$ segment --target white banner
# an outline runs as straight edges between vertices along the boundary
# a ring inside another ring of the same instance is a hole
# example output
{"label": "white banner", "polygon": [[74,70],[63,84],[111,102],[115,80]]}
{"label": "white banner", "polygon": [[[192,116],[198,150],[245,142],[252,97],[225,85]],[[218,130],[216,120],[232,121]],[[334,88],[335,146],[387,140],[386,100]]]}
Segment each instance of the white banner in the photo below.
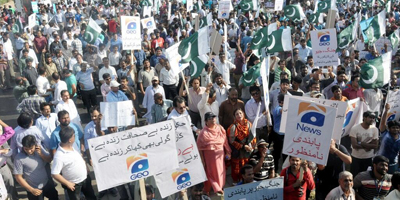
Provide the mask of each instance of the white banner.
{"label": "white banner", "polygon": [[218,4],[219,5],[218,10],[218,19],[224,18],[227,19],[229,18],[230,9],[231,5],[231,2],[229,1],[219,1]]}
{"label": "white banner", "polygon": [[[193,9],[193,0],[186,0],[186,5],[187,11],[185,12],[191,12]],[[197,11],[198,13],[198,10]]]}
{"label": "white banner", "polygon": [[7,198],[7,194],[8,194],[3,178],[1,174],[0,175],[0,193],[1,197],[0,195],[0,200],[6,200]]}
{"label": "white banner", "polygon": [[143,9],[143,17],[151,17],[152,16],[151,12],[152,14],[152,7],[150,6],[144,6]]}
{"label": "white banner", "polygon": [[123,50],[136,50],[134,49],[140,50],[141,48],[141,40],[140,17],[126,16],[121,16],[121,29],[123,45]]}
{"label": "white banner", "polygon": [[274,5],[274,11],[281,11],[283,9],[283,5],[284,1],[282,0],[275,0]]}
{"label": "white banner", "polygon": [[263,200],[283,200],[284,177],[279,177],[272,179],[268,179],[261,181],[239,185],[232,187],[224,189],[224,199],[227,200],[247,200],[245,199],[254,200],[258,199]]}
{"label": "white banner", "polygon": [[178,48],[180,44],[180,43],[181,42],[177,43],[165,50],[165,55],[168,60],[170,64],[172,73],[175,75],[179,75],[180,72],[184,69],[189,66],[189,63],[185,63],[185,64],[180,63],[181,59],[181,57],[179,53],[178,52]]}
{"label": "white banner", "polygon": [[115,102],[100,102],[100,110],[103,116],[102,118],[101,125],[106,128],[108,127],[123,126],[135,125],[135,117],[132,112],[133,110],[133,106],[132,101],[128,100],[129,101]]}
{"label": "white banner", "polygon": [[[346,110],[348,106],[348,103],[346,102],[337,101],[324,99],[314,98],[305,97],[301,96],[292,96],[292,98],[294,98],[307,101],[315,102],[323,105],[332,107],[337,109],[336,117],[334,123],[334,127],[333,132],[332,139],[334,139],[336,143],[340,143],[340,140],[342,136],[344,120],[345,120]],[[288,116],[287,115],[287,109],[282,109],[285,111],[283,112],[282,113],[282,121],[286,121]],[[281,126],[279,131],[285,133],[285,126]]]}
{"label": "white banner", "polygon": [[336,53],[337,45],[337,41],[336,30],[334,29],[323,29],[321,30],[312,31],[310,32],[312,47],[312,53],[314,61],[314,65],[317,66],[335,66],[339,65],[338,58],[338,54]]}
{"label": "white banner", "polygon": [[[390,121],[399,121],[400,115],[399,116],[400,110],[400,90],[395,91],[389,90],[389,93],[388,93],[386,102],[390,105],[390,108],[388,112],[387,113],[387,118],[382,120],[381,119],[381,123],[385,122],[386,123]],[[385,107],[383,111],[387,110],[386,109]]]}
{"label": "white banner", "polygon": [[288,155],[297,157],[323,165],[326,165],[329,154],[329,148],[332,136],[334,128],[334,123],[336,116],[337,109],[332,107],[302,99],[293,98],[287,95],[285,97],[284,104],[288,104],[287,114],[289,117],[285,121],[281,121],[281,126],[286,126],[285,132],[284,143],[282,153]]}
{"label": "white banner", "polygon": [[358,98],[346,102],[349,104],[346,110],[344,125],[343,123],[342,137],[346,136],[350,134],[350,131],[353,126],[358,124],[362,122],[363,118],[363,113],[368,110],[367,105]]}
{"label": "white banner", "polygon": [[[149,18],[142,19],[141,21],[143,28],[147,28],[148,31],[147,32],[148,34],[153,33],[156,28],[156,23],[155,25],[154,19],[153,17],[149,17]],[[141,41],[142,40],[138,41],[141,42]]]}
{"label": "white banner", "polygon": [[34,13],[30,15],[28,19],[28,25],[29,29],[31,29],[36,26],[36,13]]}
{"label": "white banner", "polygon": [[175,125],[176,141],[177,153],[178,151],[179,168],[175,170],[170,171],[161,173],[154,176],[159,190],[162,197],[163,198],[198,184],[207,180],[199,152],[191,128],[191,124],[189,120],[189,116],[178,118],[173,120]]}
{"label": "white banner", "polygon": [[94,138],[88,140],[89,148],[98,187],[99,192],[100,191],[134,181],[163,172],[178,168],[178,160],[176,148],[176,141],[175,128],[172,120],[167,121],[124,131]]}

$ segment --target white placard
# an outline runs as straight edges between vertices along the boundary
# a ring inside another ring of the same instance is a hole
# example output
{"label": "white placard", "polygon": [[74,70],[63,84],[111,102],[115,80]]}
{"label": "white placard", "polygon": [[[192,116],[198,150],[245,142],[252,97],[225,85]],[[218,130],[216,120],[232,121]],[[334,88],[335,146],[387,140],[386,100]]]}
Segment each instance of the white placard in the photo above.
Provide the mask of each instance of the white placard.
{"label": "white placard", "polygon": [[88,140],[89,148],[97,184],[99,192],[100,191],[131,182],[163,172],[178,168],[178,158],[176,148],[176,141],[175,128],[172,120],[162,122],[120,132],[94,138]]}
{"label": "white placard", "polygon": [[28,23],[29,29],[31,29],[36,26],[36,13],[34,13],[30,15],[28,19]]}
{"label": "white placard", "polygon": [[286,126],[285,132],[284,143],[282,153],[317,163],[325,166],[329,155],[329,148],[332,136],[334,128],[334,123],[336,116],[337,109],[314,102],[301,99],[293,98],[287,94],[285,97],[284,104],[288,104],[287,114],[289,117],[285,121],[281,121],[281,126]]}
{"label": "white placard", "polygon": [[189,66],[189,63],[185,63],[185,64],[180,63],[181,59],[181,55],[178,52],[178,48],[180,44],[180,43],[181,42],[177,43],[167,49],[166,48],[165,54],[170,64],[172,73],[175,75],[179,75],[180,72],[184,69]]}
{"label": "white placard", "polygon": [[163,198],[193,186],[202,182],[206,181],[207,179],[201,159],[191,128],[191,124],[188,116],[179,118],[172,120],[174,121],[176,137],[176,144],[178,155],[179,165],[178,169],[158,174],[154,177],[156,181],[159,190],[162,197]]}
{"label": "white placard", "polygon": [[150,6],[144,6],[143,9],[143,17],[151,17],[152,15],[152,7]]}
{"label": "white placard", "polygon": [[101,121],[102,127],[108,128],[106,127],[124,126],[135,125],[135,117],[132,112],[133,112],[133,106],[132,101],[128,100],[129,101],[113,102],[100,102],[100,109],[103,116]]}
{"label": "white placard", "polygon": [[317,66],[335,66],[339,65],[338,54],[336,53],[337,47],[337,41],[336,30],[334,29],[324,29],[320,30],[312,31],[310,32],[312,47],[312,53],[314,61],[314,65]]}
{"label": "white placard", "polygon": [[224,18],[227,19],[229,18],[230,9],[231,5],[231,2],[229,1],[219,1],[218,4],[219,4],[218,11],[218,19]]}
{"label": "white placard", "polygon": [[140,21],[140,17],[128,16],[121,16],[121,29],[123,45],[123,50],[136,50],[134,49],[140,50],[141,48],[141,36]]}
{"label": "white placard", "polygon": [[3,178],[1,174],[0,175],[0,193],[1,197],[0,195],[0,200],[6,200],[7,198],[7,194],[8,194]]}
{"label": "white placard", "polygon": [[282,0],[275,0],[274,5],[274,11],[281,11],[283,9],[283,5],[284,1]]}
{"label": "white placard", "polygon": [[[400,90],[395,91],[389,90],[389,92],[387,96],[387,101],[386,101],[390,106],[390,108],[388,112],[387,113],[387,118],[380,121],[382,122],[380,123],[384,122],[386,123],[390,121],[399,121],[400,117]],[[386,110],[386,108],[384,108],[384,113]]]}
{"label": "white placard", "polygon": [[283,194],[284,182],[283,177],[280,177],[272,179],[268,179],[261,181],[239,185],[232,187],[224,189],[224,200],[254,200],[258,199],[262,200],[266,199],[267,200],[283,200]]}
{"label": "white placard", "polygon": [[363,113],[368,110],[367,105],[358,98],[354,99],[353,99],[347,102],[348,104],[346,111],[344,125],[343,123],[342,137],[346,136],[350,134],[350,131],[353,126],[358,124],[362,122],[363,118]]}
{"label": "white placard", "polygon": [[147,32],[148,34],[153,33],[156,28],[156,23],[155,25],[154,19],[153,17],[149,17],[149,18],[142,19],[141,21],[143,28],[147,28],[148,31]]}
{"label": "white placard", "polygon": [[194,3],[193,5],[193,0],[186,0],[186,4],[187,12],[191,12],[193,9]]}

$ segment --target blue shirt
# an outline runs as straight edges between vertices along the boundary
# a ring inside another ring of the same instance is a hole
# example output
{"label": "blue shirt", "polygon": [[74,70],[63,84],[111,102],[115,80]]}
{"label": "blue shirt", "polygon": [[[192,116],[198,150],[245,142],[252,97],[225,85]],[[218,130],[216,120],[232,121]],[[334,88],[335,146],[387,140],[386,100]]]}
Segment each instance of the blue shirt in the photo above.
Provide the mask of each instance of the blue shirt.
{"label": "blue shirt", "polygon": [[76,74],[76,79],[79,83],[83,84],[84,88],[83,89],[81,88],[83,91],[89,91],[94,89],[95,87],[93,83],[93,79],[92,74],[93,70],[90,66],[90,68],[86,68],[88,69],[84,72],[80,71]]}
{"label": "blue shirt", "polygon": [[113,102],[126,101],[130,99],[126,98],[128,97],[121,91],[119,89],[117,94],[112,91],[109,92],[106,97],[107,102]]}
{"label": "blue shirt", "polygon": [[[83,136],[83,134],[79,127],[75,124],[74,123],[70,123],[69,125],[73,130],[74,128],[75,136],[75,141],[73,147],[76,151],[81,152],[80,147],[80,140]],[[60,138],[59,133],[61,129],[61,126],[58,126],[53,132],[50,139],[50,148],[51,150],[59,148],[58,147],[60,142],[61,142]]]}
{"label": "blue shirt", "polygon": [[254,37],[246,36],[241,40],[241,46],[243,50],[243,52],[245,52],[247,48],[247,44],[250,43],[253,38]]}
{"label": "blue shirt", "polygon": [[122,49],[122,41],[119,37],[117,40],[113,39],[110,40],[110,47],[113,48],[114,46],[118,46],[118,51],[121,51]]}
{"label": "blue shirt", "polygon": [[382,139],[380,148],[378,152],[378,155],[382,155],[389,159],[389,164],[393,164],[398,162],[398,157],[400,149],[400,138],[399,138],[396,140],[394,139],[390,133],[386,130],[386,131],[382,133]]}
{"label": "blue shirt", "polygon": [[276,106],[278,107],[274,108],[272,115],[273,117],[274,125],[273,127],[274,131],[280,135],[282,135],[284,134],[279,132],[281,121],[282,113],[280,112],[282,109],[282,107],[280,106]]}
{"label": "blue shirt", "polygon": [[143,65],[144,60],[146,57],[146,55],[144,51],[142,50],[135,50],[134,53],[134,55],[137,61],[136,66],[139,67]]}
{"label": "blue shirt", "polygon": [[93,138],[97,137],[98,136],[96,132],[96,124],[92,121],[86,125],[84,132],[84,141],[85,149],[87,150],[89,148],[87,140]]}
{"label": "blue shirt", "polygon": [[155,65],[159,63],[159,59],[163,56],[152,55],[154,56],[151,56],[150,61],[150,66],[155,67]]}
{"label": "blue shirt", "polygon": [[75,17],[75,19],[78,23],[82,21],[81,20],[82,15],[80,14],[76,14]]}

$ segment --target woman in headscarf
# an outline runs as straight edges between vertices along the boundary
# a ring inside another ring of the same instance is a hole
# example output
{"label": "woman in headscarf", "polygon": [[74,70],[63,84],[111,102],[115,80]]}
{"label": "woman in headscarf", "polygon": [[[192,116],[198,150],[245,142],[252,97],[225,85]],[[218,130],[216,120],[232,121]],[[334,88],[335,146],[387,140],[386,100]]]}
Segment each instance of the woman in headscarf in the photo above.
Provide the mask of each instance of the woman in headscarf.
{"label": "woman in headscarf", "polygon": [[230,160],[231,152],[226,135],[224,128],[216,122],[216,115],[211,112],[207,112],[205,115],[205,126],[200,133],[197,139],[197,144],[200,154],[206,173],[208,180],[205,182],[204,191],[208,196],[211,188],[219,195],[223,196],[223,188],[225,184],[226,173],[226,169],[224,159]]}
{"label": "woman in headscarf", "polygon": [[240,107],[234,111],[235,121],[227,130],[227,134],[230,146],[232,150],[231,169],[231,175],[234,183],[239,182],[241,177],[240,173],[240,169],[247,163],[250,156],[256,144],[256,138],[251,132],[251,122],[246,119],[244,111]]}

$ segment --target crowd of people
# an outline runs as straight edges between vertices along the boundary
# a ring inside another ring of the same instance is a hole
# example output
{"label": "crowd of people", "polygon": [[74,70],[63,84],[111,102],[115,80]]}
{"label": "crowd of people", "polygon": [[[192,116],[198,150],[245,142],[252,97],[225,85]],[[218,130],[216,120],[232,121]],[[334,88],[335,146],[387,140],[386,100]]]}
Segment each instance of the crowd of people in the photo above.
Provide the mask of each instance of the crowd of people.
{"label": "crowd of people", "polygon": [[[88,166],[92,166],[88,143],[89,139],[133,128],[133,126],[102,128],[101,121],[100,102],[132,101],[133,108],[132,112],[139,121],[136,126],[147,125],[184,116],[190,116],[193,131],[208,180],[169,197],[171,199],[182,199],[186,191],[190,199],[208,199],[213,195],[224,196],[224,188],[279,177],[284,177],[284,200],[297,200],[313,199],[322,200],[384,200],[400,199],[400,176],[398,160],[400,149],[400,124],[397,120],[386,123],[391,105],[384,101],[389,91],[397,91],[400,84],[398,80],[400,53],[393,53],[391,66],[383,66],[391,69],[390,83],[380,88],[364,89],[359,85],[361,66],[388,51],[388,43],[381,49],[376,49],[374,44],[367,44],[360,50],[355,42],[347,48],[338,52],[340,65],[336,66],[315,66],[309,41],[310,31],[324,29],[327,21],[327,14],[321,13],[324,22],[293,21],[287,18],[282,11],[274,11],[273,1],[260,1],[259,6],[251,11],[243,11],[238,0],[232,1],[232,10],[227,19],[218,18],[218,1],[197,0],[189,11],[185,1],[142,1],[134,0],[82,1],[71,0],[53,5],[39,3],[36,26],[30,27],[27,19],[34,11],[28,9],[18,12],[13,7],[1,6],[0,71],[0,86],[4,91],[11,90],[18,104],[17,128],[10,127],[0,120],[3,133],[0,137],[1,149],[0,171],[11,199],[19,199],[16,189],[17,183],[27,191],[28,199],[59,199],[56,184],[61,184],[68,199],[96,199],[108,194],[121,199],[139,199],[138,188],[132,183],[102,191],[95,195]],[[349,136],[343,137],[340,143],[331,140],[327,165],[320,165],[292,156],[281,154],[285,135],[279,128],[287,123],[281,120],[285,95],[292,95],[346,102],[358,98],[369,108],[361,117],[363,122],[352,127]],[[209,54],[210,58],[202,73],[196,77],[189,66],[184,69],[181,77],[172,72],[170,63],[165,54],[165,50],[196,33],[194,13],[202,19],[208,16],[212,18],[208,28],[224,35],[219,54]],[[256,32],[272,23],[277,23],[277,29],[290,29],[293,50],[289,52],[278,52],[267,57],[256,55],[250,47]],[[338,14],[335,26],[338,33],[357,20],[351,17],[360,10],[366,18],[374,16],[386,7],[387,0],[366,2],[356,0],[336,1]],[[141,50],[123,50],[123,41],[121,37],[121,16],[153,17],[157,28],[152,32],[142,27]],[[264,59],[269,59],[269,84],[264,86],[261,77],[249,86],[243,82],[243,74]],[[386,17],[386,36],[396,30],[400,24],[400,3],[392,0],[391,10]],[[85,36],[89,19],[93,19],[103,30],[93,45]],[[307,17],[314,13],[314,7],[319,1],[285,1],[286,5],[299,3]],[[161,198],[154,180],[146,182],[146,192],[148,200]],[[143,15],[146,5],[152,8],[152,16]],[[86,112],[78,112],[77,105],[82,101]],[[90,115],[90,121],[82,121],[82,115]],[[264,87],[269,87],[269,94],[262,93]],[[372,3],[370,7],[364,7],[364,3]],[[265,105],[265,98],[269,98],[269,105]],[[228,28],[224,34],[224,24]]]}

